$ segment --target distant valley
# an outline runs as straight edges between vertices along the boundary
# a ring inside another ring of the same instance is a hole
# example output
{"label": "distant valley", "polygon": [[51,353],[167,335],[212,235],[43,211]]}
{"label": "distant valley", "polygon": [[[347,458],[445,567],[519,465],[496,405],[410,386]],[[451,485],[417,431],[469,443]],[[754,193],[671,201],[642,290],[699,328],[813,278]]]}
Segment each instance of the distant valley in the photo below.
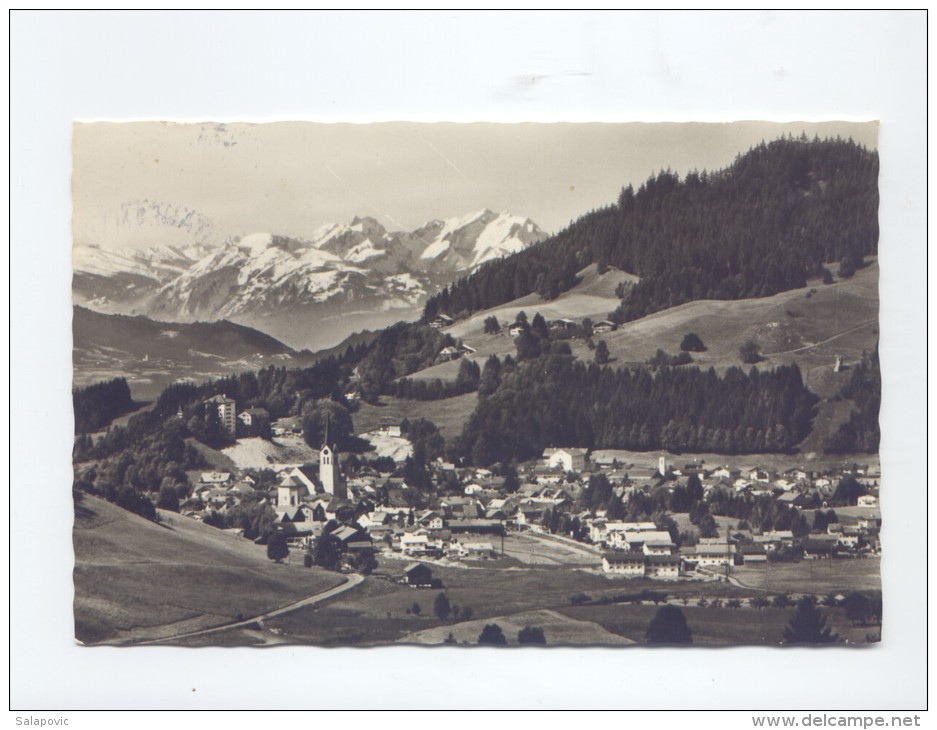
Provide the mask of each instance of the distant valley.
{"label": "distant valley", "polygon": [[118,377],[126,378],[136,399],[154,398],[167,385],[181,379],[190,379],[197,382],[229,374],[255,370],[271,365],[282,367],[301,367],[313,359],[309,352],[298,352],[270,336],[247,327],[229,322],[165,323],[138,316],[99,313],[76,305],[73,309],[73,349],[74,383],[76,388]]}

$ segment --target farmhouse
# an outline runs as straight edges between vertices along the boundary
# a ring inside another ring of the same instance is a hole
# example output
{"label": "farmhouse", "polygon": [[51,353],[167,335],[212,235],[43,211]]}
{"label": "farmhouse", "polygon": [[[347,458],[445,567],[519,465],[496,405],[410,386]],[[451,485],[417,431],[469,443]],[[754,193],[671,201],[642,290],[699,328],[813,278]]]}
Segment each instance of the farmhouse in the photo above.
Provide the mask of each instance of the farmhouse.
{"label": "farmhouse", "polygon": [[454,321],[452,317],[442,313],[440,313],[433,318],[430,322],[430,326],[439,329],[452,325]]}
{"label": "farmhouse", "polygon": [[451,346],[447,346],[440,351],[437,357],[437,362],[445,362],[458,359],[463,355],[457,348]]}
{"label": "farmhouse", "polygon": [[427,566],[420,563],[411,563],[403,570],[406,577],[407,584],[413,587],[432,587],[434,582],[432,576],[432,570]]}
{"label": "farmhouse", "polygon": [[604,334],[615,330],[617,327],[615,324],[607,320],[603,320],[593,324],[592,329],[593,333],[600,334]]}
{"label": "farmhouse", "polygon": [[838,540],[835,535],[812,535],[804,538],[803,542],[804,558],[810,560],[828,558],[832,558],[835,554]]}

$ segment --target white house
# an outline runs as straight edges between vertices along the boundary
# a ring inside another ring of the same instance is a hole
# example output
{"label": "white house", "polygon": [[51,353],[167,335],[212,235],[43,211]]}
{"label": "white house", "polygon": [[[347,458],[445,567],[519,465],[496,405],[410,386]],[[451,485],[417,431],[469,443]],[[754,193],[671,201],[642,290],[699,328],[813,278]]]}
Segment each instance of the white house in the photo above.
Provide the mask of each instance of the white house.
{"label": "white house", "polygon": [[710,543],[701,543],[696,546],[696,558],[699,566],[722,566],[734,564],[734,557],[736,550],[736,546],[725,542],[719,543],[714,542]]}
{"label": "white house", "polygon": [[569,447],[555,448],[551,447],[544,450],[543,457],[547,467],[553,469],[560,469],[565,472],[576,471],[581,471],[585,469],[587,464],[588,449],[583,448]]}
{"label": "white house", "polygon": [[645,558],[644,554],[639,552],[617,551],[611,551],[604,554],[602,562],[603,572],[634,577],[640,577],[645,575]]}
{"label": "white house", "polygon": [[857,505],[861,507],[879,507],[879,499],[875,495],[867,494],[858,497],[857,501]]}
{"label": "white house", "polygon": [[673,580],[678,579],[679,575],[681,559],[679,555],[647,555],[645,568],[647,576],[658,579]]}
{"label": "white house", "polygon": [[428,536],[425,531],[420,530],[416,532],[404,533],[401,537],[400,542],[401,552],[408,555],[426,554],[432,550]]}

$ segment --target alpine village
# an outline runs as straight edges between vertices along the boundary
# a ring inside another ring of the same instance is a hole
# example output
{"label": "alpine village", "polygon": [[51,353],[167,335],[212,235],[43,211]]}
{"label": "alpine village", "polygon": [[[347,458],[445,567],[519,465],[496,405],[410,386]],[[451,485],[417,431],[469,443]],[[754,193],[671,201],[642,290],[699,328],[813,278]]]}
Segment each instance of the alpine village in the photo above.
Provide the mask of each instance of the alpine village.
{"label": "alpine village", "polygon": [[[659,172],[639,186],[610,191],[608,206],[585,213],[556,234],[531,236],[466,264],[446,281],[414,265],[393,280],[424,288],[414,318],[356,333],[329,349],[267,348],[269,336],[242,324],[120,313],[87,296],[75,308],[74,468],[75,634],[82,644],[221,646],[292,644],[355,646],[390,644],[707,645],[863,644],[881,639],[878,305],[878,155],[851,140],[786,137],[754,146],[721,171]],[[360,257],[362,230],[378,241],[373,219],[359,219],[328,234],[342,266],[390,257],[392,247]],[[271,237],[234,251],[238,256],[293,255],[291,245]],[[177,294],[201,264],[194,257],[157,286]],[[421,258],[427,261],[455,240],[448,220]],[[467,230],[490,231],[498,215],[486,210],[461,222]],[[76,262],[76,280],[116,286],[111,270],[85,276]],[[312,315],[289,321],[295,331],[318,327]]]}

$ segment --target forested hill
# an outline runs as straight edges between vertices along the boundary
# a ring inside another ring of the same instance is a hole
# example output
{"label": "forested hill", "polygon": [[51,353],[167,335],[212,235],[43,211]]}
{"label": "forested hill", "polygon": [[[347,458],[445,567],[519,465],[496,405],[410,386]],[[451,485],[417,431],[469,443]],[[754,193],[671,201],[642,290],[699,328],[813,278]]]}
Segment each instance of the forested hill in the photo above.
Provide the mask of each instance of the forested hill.
{"label": "forested hill", "polygon": [[651,178],[635,192],[630,185],[622,190],[616,205],[587,214],[556,235],[514,256],[488,263],[471,275],[450,285],[428,301],[423,314],[427,320],[442,312],[456,316],[496,306],[533,292],[551,300],[575,284],[576,272],[594,262],[602,270],[609,265],[642,277],[626,296],[612,317],[622,323],[693,300],[754,298],[804,286],[808,278],[820,274],[823,262],[842,262],[855,268],[865,255],[876,253],[878,237],[878,154],[848,140],[781,139],[752,148],[722,172],[689,172],[683,180],[669,170]]}

